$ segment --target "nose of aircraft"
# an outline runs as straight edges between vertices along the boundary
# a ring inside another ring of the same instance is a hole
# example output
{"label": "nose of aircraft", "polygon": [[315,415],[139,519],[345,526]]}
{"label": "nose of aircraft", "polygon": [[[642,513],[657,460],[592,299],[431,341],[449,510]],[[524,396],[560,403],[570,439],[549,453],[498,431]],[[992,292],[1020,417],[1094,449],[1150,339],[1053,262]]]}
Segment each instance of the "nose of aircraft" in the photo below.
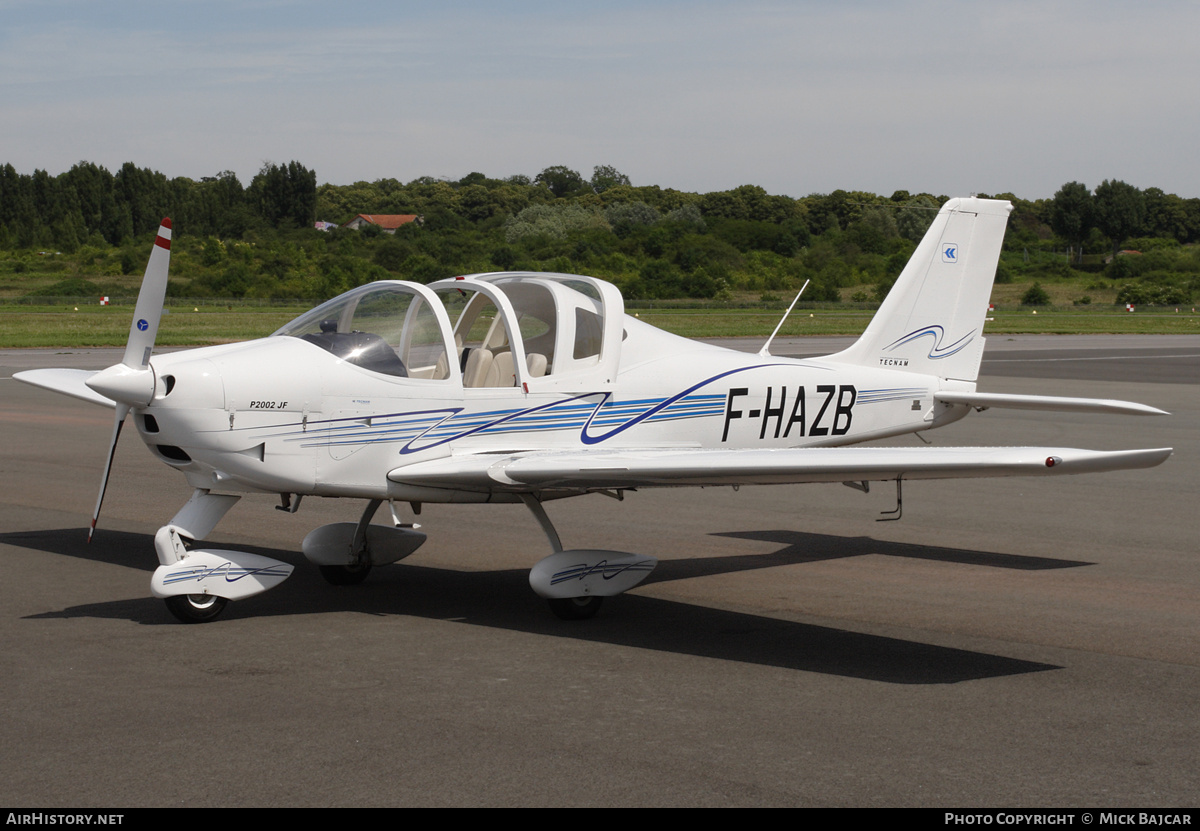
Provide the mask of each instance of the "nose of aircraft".
{"label": "nose of aircraft", "polygon": [[221,410],[225,409],[225,391],[221,372],[215,363],[207,359],[181,359],[177,356],[163,356],[162,360],[157,358],[153,361],[155,374],[152,397],[146,404],[156,409]]}
{"label": "nose of aircraft", "polygon": [[140,407],[148,405],[155,391],[155,379],[153,370],[149,368],[136,368],[120,363],[103,370],[88,378],[85,382],[88,387],[114,401],[134,407]]}

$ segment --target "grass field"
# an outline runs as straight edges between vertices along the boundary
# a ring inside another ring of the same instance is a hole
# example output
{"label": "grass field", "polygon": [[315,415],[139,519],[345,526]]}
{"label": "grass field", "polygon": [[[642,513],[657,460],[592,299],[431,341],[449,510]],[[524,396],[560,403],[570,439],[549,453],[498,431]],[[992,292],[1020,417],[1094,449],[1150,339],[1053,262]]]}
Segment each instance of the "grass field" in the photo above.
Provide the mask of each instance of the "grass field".
{"label": "grass field", "polygon": [[[125,306],[0,306],[0,348],[49,347],[122,346],[128,338],[133,309],[132,304]],[[308,305],[262,307],[250,306],[169,306],[161,322],[156,344],[177,346],[211,344],[244,340],[265,336],[308,309]]]}
{"label": "grass field", "polygon": [[[990,314],[984,331],[999,334],[1200,334],[1200,314],[1192,313],[1190,307],[1179,312],[1160,310],[1129,313],[1111,308],[1050,308],[1036,310],[999,310]],[[630,312],[651,325],[688,337],[768,336],[778,321],[781,314],[757,311],[709,312],[646,310],[634,310]],[[874,314],[873,310],[820,310],[795,310],[780,330],[779,337],[861,334]]]}
{"label": "grass field", "polygon": [[[1118,288],[1109,281],[1082,272],[1043,283],[1052,305],[1035,309],[1020,304],[1032,281],[994,284],[990,299],[996,306],[984,331],[1000,334],[1200,334],[1200,316],[1189,306],[1179,308],[1141,307],[1131,314],[1115,303]],[[36,294],[64,276],[61,271],[0,276],[0,344],[1,348],[119,346],[126,342],[140,275],[101,278],[105,291],[111,292],[116,305],[99,306],[97,297],[39,300]],[[167,298],[169,314],[164,317],[157,340],[161,345],[186,346],[237,341],[266,336],[316,304],[308,301],[252,301]],[[768,337],[791,299],[790,292],[763,293],[736,291],[729,307],[697,301],[627,302],[627,312],[650,324],[686,337]],[[860,334],[876,311],[874,305],[851,301],[868,287],[856,286],[843,289],[841,303],[803,303],[791,314],[778,335],[786,337]]]}
{"label": "grass field", "polygon": [[[1200,334],[1200,316],[1189,307],[1178,310],[1162,308],[1142,309],[1130,314],[1118,306],[1082,306],[1000,309],[990,314],[984,332],[1008,334]],[[22,306],[0,305],[0,348],[119,346],[127,341],[133,305],[103,306],[93,305]],[[226,305],[168,305],[156,343],[177,346],[231,342],[266,336],[309,308],[307,303],[280,306]],[[778,322],[783,310],[741,309],[632,308],[629,313],[654,326],[688,337],[767,337]],[[795,310],[781,329],[779,337],[861,334],[875,310],[832,306]]]}

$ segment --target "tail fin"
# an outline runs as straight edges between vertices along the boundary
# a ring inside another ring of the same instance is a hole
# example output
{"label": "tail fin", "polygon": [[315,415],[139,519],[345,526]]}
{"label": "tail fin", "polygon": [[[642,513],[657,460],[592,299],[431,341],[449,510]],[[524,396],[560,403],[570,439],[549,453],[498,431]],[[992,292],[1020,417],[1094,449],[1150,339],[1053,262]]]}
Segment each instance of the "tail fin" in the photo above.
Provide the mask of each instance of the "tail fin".
{"label": "tail fin", "polygon": [[829,359],[862,366],[882,367],[971,382],[976,381],[984,343],[982,330],[1011,204],[1006,201],[959,197],[946,202],[859,341]]}

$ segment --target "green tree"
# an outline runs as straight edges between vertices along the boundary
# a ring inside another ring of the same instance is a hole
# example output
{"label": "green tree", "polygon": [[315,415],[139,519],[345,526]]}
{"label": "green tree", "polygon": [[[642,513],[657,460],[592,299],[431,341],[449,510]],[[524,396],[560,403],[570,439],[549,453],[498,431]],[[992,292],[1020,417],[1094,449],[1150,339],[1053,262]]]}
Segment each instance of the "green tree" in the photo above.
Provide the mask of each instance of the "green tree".
{"label": "green tree", "polygon": [[478,183],[472,183],[461,188],[458,193],[458,213],[464,218],[472,222],[481,222],[493,216],[502,210],[502,203],[496,196],[496,192],[485,187]]}
{"label": "green tree", "polygon": [[83,224],[88,232],[98,231],[105,233],[108,229],[115,211],[114,192],[114,178],[106,169],[92,163],[80,161],[59,178],[65,190],[73,192]]}
{"label": "green tree", "polygon": [[1049,223],[1053,231],[1068,242],[1074,252],[1082,257],[1082,243],[1087,237],[1093,225],[1093,199],[1087,186],[1078,182],[1065,183],[1055,194],[1050,211]]}
{"label": "green tree", "polygon": [[212,235],[222,238],[239,238],[253,225],[254,217],[246,202],[244,189],[234,173],[226,169],[215,176],[205,176],[198,183],[187,179],[176,179],[172,181],[172,186],[182,188],[185,194],[176,207],[176,220],[180,220],[178,227],[199,235]]}
{"label": "green tree", "polygon": [[706,226],[699,207],[694,203],[687,203],[676,209],[669,212],[665,218],[668,223],[673,223],[690,232],[701,234],[705,232]]}
{"label": "green tree", "polygon": [[632,186],[629,177],[609,165],[594,166],[593,174],[590,183],[594,192],[601,193],[611,188],[619,186]]}
{"label": "green tree", "polygon": [[458,187],[466,187],[472,185],[483,185],[487,183],[488,179],[485,174],[476,171],[468,174],[457,182]]}
{"label": "green tree", "polygon": [[[897,232],[904,238],[915,243],[920,241],[936,216],[939,206],[933,198],[925,193],[917,196],[905,199],[901,210],[897,211],[895,219]],[[896,193],[907,193],[907,191],[900,191]]]}
{"label": "green tree", "polygon": [[864,207],[875,205],[884,204],[885,200],[873,194],[856,191],[849,192],[838,189],[827,195],[811,195],[805,199],[809,217],[809,227],[814,234],[818,235],[830,230],[844,230],[851,224],[861,218]]}
{"label": "green tree", "polygon": [[604,212],[604,217],[611,226],[614,233],[621,237],[626,237],[635,227],[652,225],[658,222],[661,218],[656,210],[643,202],[620,202],[609,205]]}
{"label": "green tree", "polygon": [[134,235],[155,231],[162,218],[170,213],[169,185],[164,174],[145,168],[138,168],[133,162],[126,162],[112,179],[112,189],[118,204],[128,207],[129,215]]}
{"label": "green tree", "polygon": [[886,208],[872,208],[864,212],[860,224],[875,230],[884,241],[900,236],[895,217],[895,210]]}
{"label": "green tree", "polygon": [[32,239],[39,221],[32,198],[30,178],[17,173],[12,164],[5,164],[0,170],[0,226],[6,230],[11,240],[18,246],[24,248],[32,245]]}
{"label": "green tree", "polygon": [[534,181],[534,185],[547,188],[558,198],[575,194],[587,187],[587,184],[579,173],[564,166],[550,166],[540,172]]}
{"label": "green tree", "polygon": [[526,237],[534,237],[543,236],[562,240],[572,231],[599,227],[607,229],[608,225],[602,214],[597,211],[588,209],[575,203],[558,203],[551,205],[532,205],[506,221],[505,228],[506,241],[512,243]]}
{"label": "green tree", "polygon": [[1045,306],[1050,304],[1050,296],[1039,283],[1035,282],[1024,294],[1022,298],[1022,304],[1026,305]]}
{"label": "green tree", "polygon": [[1156,187],[1146,188],[1143,194],[1146,208],[1145,231],[1148,235],[1172,239],[1182,243],[1189,241],[1190,233],[1186,203],[1182,198],[1173,194],[1168,194]]}
{"label": "green tree", "polygon": [[1115,256],[1124,240],[1140,231],[1145,223],[1145,200],[1141,190],[1120,180],[1105,180],[1095,191],[1094,207],[1096,227],[1111,240],[1113,256]]}
{"label": "green tree", "polygon": [[315,219],[316,203],[316,173],[293,160],[286,165],[276,165],[267,161],[246,190],[246,196],[251,208],[271,226],[276,228],[299,227],[311,227]]}
{"label": "green tree", "polygon": [[701,196],[699,207],[705,217],[780,223],[800,217],[800,207],[791,197],[770,195],[763,188],[753,185],[743,185],[728,191],[712,192]]}

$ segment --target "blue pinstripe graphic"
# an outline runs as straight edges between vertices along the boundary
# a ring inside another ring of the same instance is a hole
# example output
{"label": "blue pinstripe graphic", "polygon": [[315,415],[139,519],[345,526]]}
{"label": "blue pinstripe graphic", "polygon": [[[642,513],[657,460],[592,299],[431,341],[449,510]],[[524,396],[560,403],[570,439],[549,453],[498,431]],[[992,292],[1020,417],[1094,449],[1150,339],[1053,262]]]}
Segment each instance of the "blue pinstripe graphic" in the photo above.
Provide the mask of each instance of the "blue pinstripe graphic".
{"label": "blue pinstripe graphic", "polygon": [[163,579],[163,586],[188,581],[197,581],[212,577],[223,576],[226,582],[232,583],[251,576],[260,575],[266,577],[286,577],[291,573],[290,568],[283,564],[275,564],[258,568],[248,568],[236,566],[232,563],[227,562],[215,567],[199,566],[184,566],[167,574]]}
{"label": "blue pinstripe graphic", "polygon": [[[295,423],[285,426],[291,428],[275,435],[289,442],[301,442],[304,447],[331,447],[403,442],[399,452],[405,456],[477,434],[518,434],[539,431],[579,430],[581,441],[586,444],[599,444],[642,422],[652,423],[723,416],[726,398],[725,393],[698,393],[702,388],[729,376],[781,364],[759,364],[734,369],[710,377],[666,398],[645,398],[614,402],[609,392],[584,393],[570,398],[529,408],[466,412],[463,406],[369,416],[371,424],[363,424],[365,416],[308,422],[303,428]],[[899,398],[910,396],[907,390],[878,390]]]}
{"label": "blue pinstripe graphic", "polygon": [[973,340],[975,333],[974,329],[954,343],[944,347],[940,345],[946,333],[941,325],[931,325],[922,329],[914,331],[903,336],[884,348],[887,351],[893,351],[899,347],[924,337],[932,337],[934,342],[929,351],[927,357],[935,360],[949,357],[957,353],[967,346]]}

